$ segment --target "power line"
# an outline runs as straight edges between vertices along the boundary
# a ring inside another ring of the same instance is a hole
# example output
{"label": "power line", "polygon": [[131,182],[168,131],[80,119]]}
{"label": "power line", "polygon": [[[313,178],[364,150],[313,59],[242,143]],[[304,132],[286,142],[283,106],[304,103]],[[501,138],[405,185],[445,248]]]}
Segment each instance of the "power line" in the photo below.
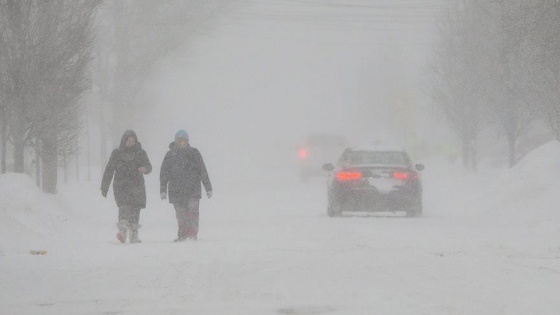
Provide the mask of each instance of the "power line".
{"label": "power line", "polygon": [[448,0],[428,0],[424,1],[412,0],[395,0],[384,3],[367,1],[367,3],[354,1],[283,0],[279,1],[245,0],[238,0],[238,2],[247,5],[237,11],[236,16],[240,18],[251,19],[279,21],[331,24],[369,24],[374,27],[383,24],[433,24],[434,16]]}

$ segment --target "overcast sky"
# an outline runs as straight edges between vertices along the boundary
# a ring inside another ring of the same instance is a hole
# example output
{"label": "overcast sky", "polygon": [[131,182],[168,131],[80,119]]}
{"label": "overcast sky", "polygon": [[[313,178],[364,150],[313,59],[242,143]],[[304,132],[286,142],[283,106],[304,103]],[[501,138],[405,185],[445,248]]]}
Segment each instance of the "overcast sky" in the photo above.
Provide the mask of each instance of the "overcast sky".
{"label": "overcast sky", "polygon": [[341,1],[240,1],[218,21],[216,27],[194,39],[187,37],[184,48],[161,61],[157,72],[149,83],[156,111],[147,115],[152,127],[154,118],[158,127],[146,130],[149,135],[145,142],[160,149],[161,138],[171,142],[176,130],[184,128],[190,133],[192,145],[215,156],[227,152],[236,163],[240,156],[245,163],[252,163],[251,158],[263,158],[274,156],[280,159],[289,159],[291,148],[299,143],[306,134],[318,132],[343,133],[360,143],[381,138],[399,141],[398,127],[406,117],[395,117],[395,107],[402,106],[409,108],[407,116],[417,117],[427,105],[425,88],[422,83],[435,39],[432,14],[437,6],[430,1],[419,6],[416,1]]}

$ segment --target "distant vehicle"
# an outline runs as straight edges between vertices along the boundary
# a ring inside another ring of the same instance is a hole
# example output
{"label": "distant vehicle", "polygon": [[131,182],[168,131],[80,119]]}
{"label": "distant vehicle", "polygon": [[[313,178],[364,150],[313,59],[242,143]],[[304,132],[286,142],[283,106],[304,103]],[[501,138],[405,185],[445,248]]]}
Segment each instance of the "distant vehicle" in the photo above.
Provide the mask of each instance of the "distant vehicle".
{"label": "distant vehicle", "polygon": [[328,204],[327,215],[332,216],[340,216],[343,211],[388,212],[405,211],[408,217],[422,217],[422,197],[423,191],[421,177],[419,171],[424,170],[424,165],[420,164],[413,165],[409,156],[404,150],[398,149],[371,147],[347,148],[342,154],[336,166],[330,163],[322,166],[323,170],[331,172],[327,184]]}
{"label": "distant vehicle", "polygon": [[325,176],[326,174],[322,169],[322,165],[330,161],[336,160],[348,145],[345,137],[341,135],[331,134],[314,134],[308,136],[303,143],[298,149],[299,169],[299,173],[301,181],[306,181],[311,178]]}

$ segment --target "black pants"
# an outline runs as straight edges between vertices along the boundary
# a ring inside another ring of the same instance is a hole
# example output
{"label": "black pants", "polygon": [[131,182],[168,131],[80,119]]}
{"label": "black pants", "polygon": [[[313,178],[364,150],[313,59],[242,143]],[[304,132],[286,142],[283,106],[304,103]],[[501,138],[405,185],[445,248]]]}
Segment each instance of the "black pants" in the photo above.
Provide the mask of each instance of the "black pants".
{"label": "black pants", "polygon": [[124,220],[131,224],[139,224],[140,209],[129,206],[123,206],[119,208],[118,220],[120,221]]}

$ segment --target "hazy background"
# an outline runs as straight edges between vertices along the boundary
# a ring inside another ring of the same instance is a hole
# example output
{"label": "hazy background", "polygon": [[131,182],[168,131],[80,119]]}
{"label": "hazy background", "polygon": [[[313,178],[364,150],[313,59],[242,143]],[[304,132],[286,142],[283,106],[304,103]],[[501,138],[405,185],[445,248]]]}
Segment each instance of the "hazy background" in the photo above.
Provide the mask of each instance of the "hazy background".
{"label": "hazy background", "polygon": [[183,47],[159,61],[157,69],[146,85],[147,92],[153,105],[133,129],[137,130],[152,159],[159,161],[177,129],[187,129],[191,138],[191,144],[201,150],[210,167],[210,172],[243,168],[243,172],[292,163],[296,157],[296,147],[309,133],[335,133],[347,135],[353,144],[359,144],[381,140],[402,145],[428,141],[432,131],[424,118],[427,110],[431,110],[424,82],[430,48],[434,41],[433,26],[429,23],[432,12],[418,12],[416,18],[410,18],[411,9],[378,9],[371,1],[363,2],[365,7],[341,6],[302,1],[240,1],[221,17],[212,31],[185,43]]}
{"label": "hazy background", "polygon": [[[0,138],[7,144],[8,172],[24,162],[26,174],[0,174],[0,306],[8,314],[475,314],[557,314],[560,307],[560,230],[559,201],[560,145],[553,137],[538,115],[523,124],[527,110],[534,114],[542,103],[550,105],[541,115],[553,117],[560,84],[559,3],[553,0],[468,1],[372,0],[166,0],[107,0],[101,5],[90,35],[96,38],[85,48],[82,89],[76,88],[64,67],[40,68],[74,45],[51,19],[75,15],[64,9],[90,5],[94,0],[12,1],[10,8],[20,9],[51,28],[33,28],[18,39],[37,44],[38,49],[24,54],[11,54],[22,47],[8,35],[16,34],[8,20],[18,14],[0,9],[0,40],[12,45],[0,45],[0,114],[9,109],[9,117],[0,115]],[[398,213],[346,213],[336,218],[328,217],[325,178],[299,181],[296,148],[309,133],[345,133],[354,145],[380,141],[404,146],[423,165],[423,218],[407,218]],[[193,146],[201,150],[213,184],[214,196],[201,198],[201,227],[198,242],[175,243],[177,221],[171,204],[159,196],[159,165],[178,129],[187,129]],[[122,244],[115,239],[117,211],[112,192],[104,199],[99,192],[102,170],[125,129],[135,129],[155,168],[146,178],[147,206],[141,213],[141,244]],[[71,145],[57,151],[42,138],[65,122],[84,122],[83,128],[68,129],[75,134],[53,134]],[[507,168],[507,128],[509,121],[529,132],[517,138],[516,164]],[[41,184],[36,160],[44,160],[45,148],[51,151],[47,186]],[[30,142],[22,142],[27,134],[14,134],[26,120],[22,105],[36,118],[25,132],[33,132]],[[457,148],[455,159],[445,150],[447,144]],[[71,98],[59,98],[59,86],[64,87]],[[27,84],[15,85],[19,75],[26,75]],[[70,116],[63,115],[61,104],[70,106]],[[45,112],[53,122],[44,128]],[[12,161],[12,151],[25,155]],[[60,74],[55,81],[44,73]],[[63,42],[45,40],[45,34]],[[526,109],[517,105],[528,100]],[[71,57],[65,65],[75,66]]]}
{"label": "hazy background", "polygon": [[[45,192],[56,193],[58,172],[66,184],[69,177],[93,179],[98,175],[126,129],[134,129],[155,165],[159,164],[177,129],[185,129],[191,134],[191,144],[201,150],[211,170],[248,173],[294,166],[297,146],[311,133],[333,133],[346,135],[352,144],[384,143],[403,146],[417,162],[436,156],[462,162],[462,168],[472,173],[483,166],[512,168],[526,154],[548,141],[560,138],[560,111],[557,104],[560,67],[557,38],[559,3],[548,0],[496,2],[477,0],[390,1],[382,0],[226,0],[192,1],[109,0],[105,1],[11,2],[0,10],[0,62],[0,115],[1,171],[32,174]],[[84,19],[65,18],[83,13]]]}

